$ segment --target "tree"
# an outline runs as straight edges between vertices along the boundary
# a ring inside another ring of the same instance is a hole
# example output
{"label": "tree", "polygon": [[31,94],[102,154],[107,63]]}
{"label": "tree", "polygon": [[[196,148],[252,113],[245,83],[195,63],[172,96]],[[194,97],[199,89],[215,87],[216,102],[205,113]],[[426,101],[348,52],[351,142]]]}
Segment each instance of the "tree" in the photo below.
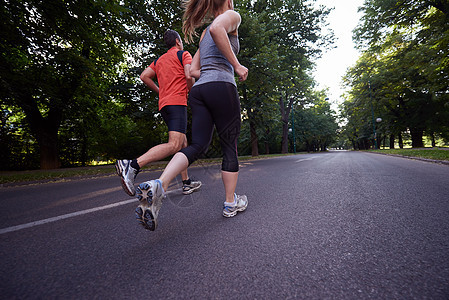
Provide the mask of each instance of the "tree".
{"label": "tree", "polygon": [[240,55],[242,63],[250,68],[250,75],[245,83],[239,85],[242,96],[242,107],[247,114],[251,129],[252,155],[258,155],[258,148],[257,124],[263,124],[262,120],[270,119],[274,116],[266,109],[271,109],[273,101],[277,101],[279,106],[280,118],[283,125],[282,136],[282,151],[287,153],[288,139],[288,122],[292,105],[297,101],[301,101],[305,91],[312,88],[313,82],[306,73],[312,66],[312,59],[320,54],[322,47],[332,42],[333,35],[324,36],[321,32],[321,26],[324,26],[329,10],[322,7],[315,9],[312,1],[295,1],[265,0],[251,1],[247,0],[237,5],[243,19],[240,34],[243,50]]}
{"label": "tree", "polygon": [[126,31],[126,23],[127,9],[116,1],[62,1],[54,0],[46,1],[38,0],[10,1],[2,0],[0,15],[2,19],[1,30],[0,82],[2,91],[0,96],[3,103],[19,107],[25,114],[25,118],[40,147],[41,168],[46,169],[59,167],[59,140],[58,135],[61,124],[74,115],[87,117],[95,115],[95,104],[108,100],[105,94],[111,83],[117,75],[118,64],[123,58],[123,48],[120,42]]}
{"label": "tree", "polygon": [[318,91],[309,95],[310,101],[306,106],[299,106],[294,107],[292,118],[294,119],[295,132],[297,148],[305,150],[309,152],[325,151],[330,144],[333,143],[336,137],[338,126],[335,114],[332,110],[329,103],[325,99],[325,91]]}
{"label": "tree", "polygon": [[[87,1],[39,0],[0,0],[1,31],[0,58],[0,98],[2,109],[1,147],[7,149],[7,157],[2,156],[2,161],[10,161],[12,166],[35,167],[36,148],[39,150],[41,168],[55,168],[61,166],[85,165],[94,159],[106,160],[137,155],[166,138],[166,131],[157,109],[157,97],[137,78],[143,69],[166,51],[162,41],[163,33],[169,28],[181,31],[182,10],[178,1],[114,0]],[[243,121],[242,140],[246,142],[253,155],[258,155],[260,145],[264,146],[266,153],[280,150],[282,133],[284,151],[288,135],[287,129],[292,107],[306,102],[314,83],[308,75],[313,60],[333,37],[322,35],[321,28],[329,11],[323,8],[315,9],[312,5],[314,1],[244,0],[235,4],[243,19],[239,32],[241,44],[240,61],[251,70],[248,80],[238,84],[241,100]],[[193,55],[197,48],[199,37],[193,43],[184,45]],[[280,105],[285,98],[285,105]]]}
{"label": "tree", "polygon": [[[444,136],[448,126],[441,119],[448,116],[448,108],[445,104],[448,100],[448,44],[449,40],[448,3],[443,1],[403,1],[370,0],[361,9],[365,14],[362,19],[362,23],[355,31],[354,37],[361,47],[366,49],[354,68],[350,69],[346,77],[347,84],[351,86],[350,97],[345,104],[347,113],[358,107],[365,112],[364,117],[347,115],[349,120],[348,126],[363,127],[362,119],[367,120],[367,106],[372,105],[376,113],[382,115],[381,131],[390,136],[390,147],[394,147],[394,136],[401,138],[401,132],[409,130],[411,135],[413,147],[423,147],[423,135],[426,131],[432,136],[436,135]],[[367,95],[367,82],[371,85],[372,95]]]}

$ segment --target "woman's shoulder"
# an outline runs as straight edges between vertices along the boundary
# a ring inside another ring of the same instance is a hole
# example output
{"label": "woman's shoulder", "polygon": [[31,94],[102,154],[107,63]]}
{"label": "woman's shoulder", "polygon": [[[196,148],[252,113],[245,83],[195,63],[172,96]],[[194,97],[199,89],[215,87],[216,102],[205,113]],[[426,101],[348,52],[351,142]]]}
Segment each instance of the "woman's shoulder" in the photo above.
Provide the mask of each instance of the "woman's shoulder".
{"label": "woman's shoulder", "polygon": [[239,13],[233,10],[227,10],[215,18],[211,25],[212,25],[215,23],[220,22],[223,20],[229,20],[233,23],[238,23],[239,25],[241,21],[241,17]]}
{"label": "woman's shoulder", "polygon": [[223,13],[226,17],[233,18],[237,18],[239,21],[240,23],[241,18],[240,14],[234,10],[228,10]]}
{"label": "woman's shoulder", "polygon": [[211,32],[213,28],[217,27],[224,26],[229,34],[232,34],[237,35],[237,30],[241,22],[241,18],[239,13],[233,10],[228,10],[216,17],[210,26],[210,28]]}

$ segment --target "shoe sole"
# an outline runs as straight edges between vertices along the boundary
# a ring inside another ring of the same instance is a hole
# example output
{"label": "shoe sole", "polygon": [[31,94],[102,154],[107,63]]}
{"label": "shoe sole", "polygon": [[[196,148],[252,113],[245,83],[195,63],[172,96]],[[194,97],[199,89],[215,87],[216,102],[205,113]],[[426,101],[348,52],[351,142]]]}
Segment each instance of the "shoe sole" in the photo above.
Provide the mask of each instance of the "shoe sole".
{"label": "shoe sole", "polygon": [[152,213],[150,209],[139,206],[138,206],[135,211],[136,218],[141,226],[142,226],[146,229],[154,232],[157,226]]}
{"label": "shoe sole", "polygon": [[146,183],[141,183],[137,188],[137,197],[141,204],[136,208],[135,214],[136,212],[136,218],[141,225],[146,229],[154,232],[157,227],[157,219],[155,219],[153,213],[151,209],[152,205],[152,193],[150,185]]}
{"label": "shoe sole", "polygon": [[128,194],[130,196],[135,196],[135,191],[134,193],[130,190],[129,189],[126,184],[122,175],[122,169],[119,163],[116,163],[115,165],[116,171],[118,176],[120,176],[121,182],[122,187],[126,194]]}
{"label": "shoe sole", "polygon": [[228,218],[233,217],[239,212],[242,212],[246,210],[248,203],[245,207],[241,208],[238,209],[231,213],[227,214],[223,212],[223,216]]}
{"label": "shoe sole", "polygon": [[185,195],[188,195],[199,189],[202,185],[202,182],[200,185],[194,188],[189,189],[188,191],[185,191],[181,192]]}
{"label": "shoe sole", "polygon": [[227,214],[223,213],[223,216],[229,218],[236,216],[237,212],[237,211],[232,212],[234,213]]}

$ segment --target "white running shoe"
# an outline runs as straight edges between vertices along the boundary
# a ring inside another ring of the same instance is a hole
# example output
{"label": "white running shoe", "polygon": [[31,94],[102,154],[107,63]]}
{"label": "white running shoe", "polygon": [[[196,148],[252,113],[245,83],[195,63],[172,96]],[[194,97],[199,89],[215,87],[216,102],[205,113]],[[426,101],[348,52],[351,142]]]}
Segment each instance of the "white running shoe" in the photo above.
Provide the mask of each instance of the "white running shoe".
{"label": "white running shoe", "polygon": [[234,194],[235,205],[229,205],[229,203],[225,202],[224,201],[223,216],[226,217],[231,217],[235,216],[238,212],[243,212],[247,207],[248,203],[247,196],[245,195],[238,195]]}
{"label": "white running shoe", "polygon": [[134,169],[131,165],[131,161],[129,160],[117,160],[115,165],[117,174],[121,177],[121,183],[124,190],[128,195],[133,196],[135,195],[136,191],[134,187],[134,182],[136,177],[139,172],[138,170]]}
{"label": "white running shoe", "polygon": [[190,180],[190,184],[184,183],[184,180],[183,183],[182,192],[185,196],[186,195],[190,194],[199,189],[202,185],[201,181],[197,181],[192,179],[188,179]]}
{"label": "white running shoe", "polygon": [[144,182],[139,185],[136,190],[137,192],[137,197],[140,202],[139,206],[136,209],[136,217],[140,224],[146,229],[153,231],[157,228],[158,223],[157,220],[158,214],[162,204],[162,200],[166,197],[162,187],[162,182],[159,180],[152,180],[150,181]]}

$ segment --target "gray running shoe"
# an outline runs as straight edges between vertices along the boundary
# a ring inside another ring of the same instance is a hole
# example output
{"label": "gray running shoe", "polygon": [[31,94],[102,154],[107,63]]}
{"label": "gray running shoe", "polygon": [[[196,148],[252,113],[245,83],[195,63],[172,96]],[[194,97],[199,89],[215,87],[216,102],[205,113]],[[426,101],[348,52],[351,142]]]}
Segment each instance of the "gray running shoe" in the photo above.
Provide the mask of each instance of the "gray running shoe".
{"label": "gray running shoe", "polygon": [[235,216],[238,212],[243,212],[247,207],[248,203],[247,196],[245,195],[238,195],[234,194],[234,198],[236,203],[234,206],[229,206],[226,202],[224,203],[223,214],[224,217],[231,217]]}
{"label": "gray running shoe", "polygon": [[159,211],[162,205],[162,201],[165,197],[162,186],[162,182],[159,180],[153,180],[141,183],[137,188],[137,197],[140,202],[139,206],[136,209],[136,217],[140,224],[146,229],[153,231],[157,228],[157,219]]}
{"label": "gray running shoe", "polygon": [[134,187],[134,183],[136,176],[140,172],[131,166],[131,161],[129,160],[117,160],[115,165],[117,174],[121,177],[121,183],[124,190],[128,195],[133,196],[137,193]]}
{"label": "gray running shoe", "polygon": [[182,192],[185,196],[186,195],[190,194],[199,189],[202,185],[201,181],[196,181],[192,179],[190,179],[190,184],[184,184],[183,182]]}

